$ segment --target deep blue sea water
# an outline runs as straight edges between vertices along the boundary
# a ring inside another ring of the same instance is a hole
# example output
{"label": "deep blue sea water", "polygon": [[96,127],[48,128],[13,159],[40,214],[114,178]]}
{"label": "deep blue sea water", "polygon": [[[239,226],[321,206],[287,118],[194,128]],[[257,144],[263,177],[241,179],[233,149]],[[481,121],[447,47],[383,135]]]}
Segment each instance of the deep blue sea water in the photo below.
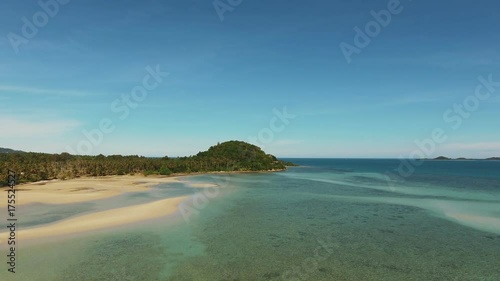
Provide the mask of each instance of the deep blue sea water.
{"label": "deep blue sea water", "polygon": [[[115,230],[88,234],[78,237],[31,246],[25,253],[24,267],[25,275],[16,280],[30,280],[37,268],[46,268],[37,274],[39,280],[311,280],[500,280],[500,161],[423,161],[407,176],[401,176],[396,170],[402,162],[394,159],[289,159],[300,165],[283,172],[269,173],[191,176],[183,179],[193,182],[208,182],[218,184],[218,189],[190,189],[186,187],[163,185],[153,190],[155,198],[177,194],[198,193],[197,201],[189,201],[182,205],[183,211],[174,218],[161,219]],[[136,195],[138,202],[143,202],[152,195]],[[134,197],[122,197],[129,202]],[[36,258],[43,253],[44,259]]]}

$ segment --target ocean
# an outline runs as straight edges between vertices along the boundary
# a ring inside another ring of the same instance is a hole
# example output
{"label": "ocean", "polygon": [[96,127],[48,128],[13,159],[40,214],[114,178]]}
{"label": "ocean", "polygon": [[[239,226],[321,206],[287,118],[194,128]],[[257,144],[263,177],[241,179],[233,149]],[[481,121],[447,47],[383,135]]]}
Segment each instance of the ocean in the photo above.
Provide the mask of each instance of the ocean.
{"label": "ocean", "polygon": [[[161,198],[197,193],[194,199],[187,201],[176,215],[114,229],[27,243],[19,245],[18,272],[15,276],[0,274],[14,280],[268,280],[500,280],[500,161],[420,161],[411,172],[403,176],[396,171],[402,162],[396,159],[284,159],[301,165],[282,172],[191,176],[181,178],[192,183],[216,183],[218,188],[189,188],[182,184],[163,184],[142,193],[124,195],[117,199],[94,202],[94,206],[79,204],[56,207],[60,215],[72,216],[80,210],[100,209],[109,204],[119,206],[147,202]],[[35,214],[26,214],[26,223],[31,226],[58,220],[48,206],[33,206],[27,211],[44,210]]]}

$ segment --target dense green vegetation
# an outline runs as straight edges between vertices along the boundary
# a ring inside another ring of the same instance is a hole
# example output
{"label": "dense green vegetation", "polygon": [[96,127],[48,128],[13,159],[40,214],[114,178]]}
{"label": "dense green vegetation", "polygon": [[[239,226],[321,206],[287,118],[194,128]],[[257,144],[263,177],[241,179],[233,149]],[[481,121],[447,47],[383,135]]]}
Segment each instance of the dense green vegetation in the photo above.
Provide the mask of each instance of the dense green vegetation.
{"label": "dense green vegetation", "polygon": [[[6,176],[9,169],[15,171],[19,176],[19,182],[29,182],[54,179],[69,179],[84,176],[95,176],[120,175],[141,173],[145,175],[157,174],[166,175],[201,172],[230,171],[261,171],[282,170],[286,168],[286,164],[275,157],[262,151],[259,147],[240,141],[229,141],[210,147],[209,151],[201,152],[194,156],[175,158],[148,158],[136,155],[130,156],[113,155],[109,156],[100,155],[96,156],[79,156],[66,153],[58,154],[34,153],[0,153],[0,169]],[[0,186],[6,185],[7,176],[0,178]]]}
{"label": "dense green vegetation", "polygon": [[263,152],[259,147],[240,141],[230,141],[209,148],[208,151],[198,153],[194,158],[201,163],[210,163],[207,165],[211,165],[211,170],[222,170],[251,171],[274,170],[280,170],[285,169],[285,165],[274,156]]}

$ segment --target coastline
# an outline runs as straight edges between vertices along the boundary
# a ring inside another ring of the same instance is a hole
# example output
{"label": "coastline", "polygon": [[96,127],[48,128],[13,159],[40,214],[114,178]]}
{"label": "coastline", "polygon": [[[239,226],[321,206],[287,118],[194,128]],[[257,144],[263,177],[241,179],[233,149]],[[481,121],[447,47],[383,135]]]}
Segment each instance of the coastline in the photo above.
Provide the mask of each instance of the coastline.
{"label": "coastline", "polygon": [[174,173],[165,177],[181,177],[188,176],[207,175],[214,174],[218,175],[223,174],[239,174],[266,173],[282,172],[287,170],[286,168],[284,169],[263,170],[259,171],[216,171],[202,172],[182,173]]}
{"label": "coastline", "polygon": [[[286,169],[281,169],[257,171],[217,171],[207,172],[177,173],[169,175],[150,175],[146,176],[141,174],[131,175],[114,175],[90,177],[82,177],[63,180],[59,179],[47,180],[17,184],[15,189],[22,192],[22,197],[16,201],[16,205],[22,205],[35,203],[52,204],[66,204],[77,203],[108,198],[120,195],[124,193],[142,191],[159,184],[165,183],[180,182],[179,177],[206,175],[210,175],[266,173],[270,173],[286,171]],[[0,187],[0,208],[7,206],[7,194],[8,186]]]}
{"label": "coastline", "polygon": [[[158,179],[170,179],[180,177],[206,175],[214,174],[218,175],[229,174],[267,173],[282,172],[287,170],[288,166],[287,168],[281,169],[250,171],[206,171],[202,172],[180,173],[173,173],[169,175],[161,175],[157,174],[145,175],[140,173],[132,175],[117,175],[95,176],[84,176],[75,178],[63,179],[57,179],[45,180],[30,182],[25,182],[16,184],[16,189],[22,186],[37,185],[44,185],[48,183],[61,182],[68,182],[76,180],[94,180],[107,179],[131,177],[148,180],[148,184],[150,179],[152,185],[164,183]],[[8,186],[0,186],[0,192],[8,189]]]}
{"label": "coastline", "polygon": [[[171,198],[155,201],[150,203],[135,205],[82,215],[33,228],[19,230],[17,234],[20,240],[28,240],[49,237],[83,233],[85,232],[110,228],[140,222],[165,216],[175,213],[182,202],[191,196],[182,196],[180,197]],[[8,238],[9,232],[0,232],[0,244],[3,244]]]}
{"label": "coastline", "polygon": [[[78,203],[108,198],[120,195],[129,192],[134,192],[143,191],[153,186],[164,183],[180,182],[176,177],[151,177],[123,175],[123,176],[84,177],[67,180],[54,180],[20,184],[15,187],[17,195],[16,205],[23,205],[35,203],[52,204],[65,204]],[[7,207],[7,193],[8,187],[2,187],[0,190],[0,208]]]}
{"label": "coastline", "polygon": [[[179,179],[179,177],[213,174],[232,174],[277,172],[282,170],[273,170],[271,171],[242,171],[178,174],[166,176],[156,175],[131,175],[88,177],[84,177],[66,180],[53,180],[19,184],[15,186],[16,194],[16,206],[19,206],[38,203],[50,205],[74,204],[115,197],[123,194],[144,191],[161,183],[184,183],[186,187],[195,189],[217,187],[214,183],[192,183]],[[178,211],[181,203],[193,195],[162,199],[144,204],[139,204],[81,215],[27,229],[19,229],[18,234],[19,239],[28,240],[53,236],[55,232],[59,236],[74,234],[126,225],[169,215]],[[7,208],[8,187],[1,187],[0,192],[0,208]],[[7,240],[8,232],[0,230],[0,244]]]}
{"label": "coastline", "polygon": [[[68,180],[52,180],[16,185],[16,206],[19,206],[38,203],[50,205],[72,204],[92,201],[109,198],[128,193],[144,191],[159,184],[182,182],[175,176],[154,176],[124,175],[121,176],[85,177]],[[80,215],[26,229],[19,229],[16,236],[21,240],[28,240],[54,236],[61,236],[75,234],[127,225],[157,218],[173,214],[179,210],[179,205],[191,196],[179,196],[171,198],[163,199],[143,204],[138,204]],[[0,189],[0,208],[7,208],[7,201],[8,187]],[[0,246],[7,240],[9,232],[2,230],[0,234]],[[210,186],[207,184],[186,184],[187,187]]]}

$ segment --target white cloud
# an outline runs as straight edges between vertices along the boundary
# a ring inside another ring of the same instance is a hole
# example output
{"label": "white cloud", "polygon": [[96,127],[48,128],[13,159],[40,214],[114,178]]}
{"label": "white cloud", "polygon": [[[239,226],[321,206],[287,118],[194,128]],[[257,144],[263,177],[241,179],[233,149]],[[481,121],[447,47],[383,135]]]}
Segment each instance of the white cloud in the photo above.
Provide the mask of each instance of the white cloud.
{"label": "white cloud", "polygon": [[70,130],[80,125],[80,123],[74,120],[41,121],[23,120],[19,118],[10,117],[6,117],[0,116],[0,124],[2,124],[2,127],[0,131],[0,138],[31,137],[29,138],[36,137],[50,136],[57,135]]}

